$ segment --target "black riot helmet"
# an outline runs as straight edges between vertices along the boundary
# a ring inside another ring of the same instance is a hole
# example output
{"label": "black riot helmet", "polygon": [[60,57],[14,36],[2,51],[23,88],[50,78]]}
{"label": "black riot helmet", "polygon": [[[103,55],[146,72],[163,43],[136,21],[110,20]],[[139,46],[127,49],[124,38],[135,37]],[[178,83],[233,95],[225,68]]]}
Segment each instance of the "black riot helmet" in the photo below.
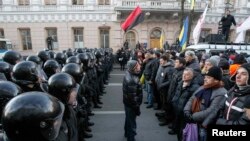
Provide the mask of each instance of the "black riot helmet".
{"label": "black riot helmet", "polygon": [[82,48],[77,48],[76,51],[78,53],[84,53],[84,49]]}
{"label": "black riot helmet", "polygon": [[49,50],[48,53],[50,55],[50,59],[54,59],[55,52],[51,50]]}
{"label": "black riot helmet", "polygon": [[27,57],[26,60],[27,61],[31,61],[37,64],[38,65],[40,65],[42,62],[40,58],[36,55],[31,55]]}
{"label": "black riot helmet", "polygon": [[74,52],[70,51],[72,50],[67,50],[65,54],[67,58],[72,57],[70,56],[74,56]]}
{"label": "black riot helmet", "polygon": [[89,52],[88,55],[90,59],[89,67],[92,68],[93,68],[96,60],[96,58],[94,54],[95,53]]}
{"label": "black riot helmet", "polygon": [[6,52],[5,52],[3,56],[3,61],[7,62],[12,65],[14,65],[22,60],[22,57],[20,53],[16,51],[11,50]]}
{"label": "black riot helmet", "polygon": [[98,59],[100,59],[103,55],[101,51],[97,50],[95,53],[95,57]]}
{"label": "black riot helmet", "polygon": [[0,81],[0,115],[2,118],[2,111],[5,106],[9,100],[21,93],[22,91],[20,87],[14,83],[10,81]]}
{"label": "black riot helmet", "polygon": [[6,78],[6,79],[10,81],[11,79],[12,66],[8,63],[6,62],[1,61],[3,62],[0,62],[0,72],[4,74]]}
{"label": "black riot helmet", "polygon": [[81,53],[76,56],[80,59],[80,60],[82,63],[85,69],[86,68],[89,66],[90,60],[88,53]]}
{"label": "black riot helmet", "polygon": [[52,95],[56,97],[60,100],[65,104],[67,104],[69,99],[70,94],[75,87],[76,87],[76,83],[73,77],[70,75],[66,73],[58,73],[51,76],[48,81],[48,92]]}
{"label": "black riot helmet", "polygon": [[15,83],[23,85],[34,84],[38,82],[39,74],[37,69],[37,65],[33,62],[29,61],[23,61],[18,63],[14,66],[13,71],[13,80]]}
{"label": "black riot helmet", "polygon": [[33,91],[31,92],[23,93],[15,97],[9,101],[3,111],[2,122],[5,133],[7,137],[10,141],[44,141],[55,140],[58,136],[61,124],[64,111],[64,105],[56,98],[46,93]]}
{"label": "black riot helmet", "polygon": [[60,52],[59,52],[55,54],[54,59],[61,65],[65,64],[66,60],[66,57],[64,53]]}
{"label": "black riot helmet", "polygon": [[44,62],[45,62],[50,59],[50,53],[49,55],[48,51],[45,51],[43,50],[38,52],[38,57]]}
{"label": "black riot helmet", "polygon": [[70,64],[66,64],[62,69],[62,72],[70,74],[76,81],[78,83],[80,83],[81,80],[83,75],[83,71],[81,67],[77,64],[73,63],[68,63]]}
{"label": "black riot helmet", "polygon": [[79,58],[75,56],[73,56],[69,57],[66,61],[66,64],[71,63],[75,63],[81,65],[81,62]]}
{"label": "black riot helmet", "polygon": [[54,60],[47,60],[44,64],[44,65],[43,69],[46,74],[48,77],[48,78],[54,74],[60,71],[60,66],[58,62]]}

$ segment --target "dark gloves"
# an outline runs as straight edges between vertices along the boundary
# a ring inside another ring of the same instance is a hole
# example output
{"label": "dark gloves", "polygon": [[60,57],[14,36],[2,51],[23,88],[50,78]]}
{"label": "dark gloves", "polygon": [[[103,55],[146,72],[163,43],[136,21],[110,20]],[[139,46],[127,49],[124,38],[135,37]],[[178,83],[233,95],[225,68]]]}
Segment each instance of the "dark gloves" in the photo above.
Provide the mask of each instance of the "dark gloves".
{"label": "dark gloves", "polygon": [[136,116],[140,116],[141,113],[140,108],[136,108],[135,111]]}
{"label": "dark gloves", "polygon": [[186,122],[189,123],[195,123],[195,122],[192,117],[192,114],[188,112],[186,112],[185,114],[184,112],[184,117]]}

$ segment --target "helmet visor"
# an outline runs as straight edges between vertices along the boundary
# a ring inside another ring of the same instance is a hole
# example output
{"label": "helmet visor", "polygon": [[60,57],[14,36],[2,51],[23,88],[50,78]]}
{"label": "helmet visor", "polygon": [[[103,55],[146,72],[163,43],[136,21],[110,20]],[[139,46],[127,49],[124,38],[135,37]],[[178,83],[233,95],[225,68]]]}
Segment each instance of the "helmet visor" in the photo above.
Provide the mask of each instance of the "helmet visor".
{"label": "helmet visor", "polygon": [[56,117],[52,119],[48,119],[44,121],[42,121],[40,122],[41,132],[44,138],[48,140],[55,140],[57,137],[59,133],[63,117],[65,108],[63,104],[64,103],[62,103],[58,101],[60,103],[61,113]]}

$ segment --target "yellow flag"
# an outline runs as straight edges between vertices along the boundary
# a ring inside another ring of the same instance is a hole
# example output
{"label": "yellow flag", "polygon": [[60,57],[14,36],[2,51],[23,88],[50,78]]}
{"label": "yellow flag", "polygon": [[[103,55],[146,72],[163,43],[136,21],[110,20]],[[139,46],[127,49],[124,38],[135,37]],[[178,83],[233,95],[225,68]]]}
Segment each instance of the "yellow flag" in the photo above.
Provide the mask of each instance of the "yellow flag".
{"label": "yellow flag", "polygon": [[191,5],[190,9],[193,10],[195,5],[195,0],[191,0]]}
{"label": "yellow flag", "polygon": [[162,30],[160,38],[160,49],[162,49],[164,44],[164,38],[165,38]]}

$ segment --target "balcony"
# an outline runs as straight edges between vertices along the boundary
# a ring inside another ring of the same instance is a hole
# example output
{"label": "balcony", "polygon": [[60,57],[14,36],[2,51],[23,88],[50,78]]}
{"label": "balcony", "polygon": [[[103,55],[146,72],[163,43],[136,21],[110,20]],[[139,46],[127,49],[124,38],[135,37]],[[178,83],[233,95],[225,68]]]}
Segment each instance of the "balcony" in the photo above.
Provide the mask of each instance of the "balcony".
{"label": "balcony", "polygon": [[108,5],[30,5],[26,6],[14,5],[1,5],[0,7],[0,11],[5,12],[10,12],[8,11],[15,12],[67,12],[90,11],[112,11],[114,10],[114,6]]}
{"label": "balcony", "polygon": [[[181,2],[179,1],[162,1],[164,0],[159,1],[155,1],[139,0],[118,0],[117,3],[116,7],[115,5],[115,10],[120,11],[129,11],[133,9],[138,5],[143,9],[146,11],[180,11],[181,9]],[[205,7],[206,7],[206,3],[204,2],[196,2],[195,9],[194,7],[195,12],[200,12],[204,11]],[[185,2],[184,7],[185,10],[189,10],[191,5],[187,2]]]}

